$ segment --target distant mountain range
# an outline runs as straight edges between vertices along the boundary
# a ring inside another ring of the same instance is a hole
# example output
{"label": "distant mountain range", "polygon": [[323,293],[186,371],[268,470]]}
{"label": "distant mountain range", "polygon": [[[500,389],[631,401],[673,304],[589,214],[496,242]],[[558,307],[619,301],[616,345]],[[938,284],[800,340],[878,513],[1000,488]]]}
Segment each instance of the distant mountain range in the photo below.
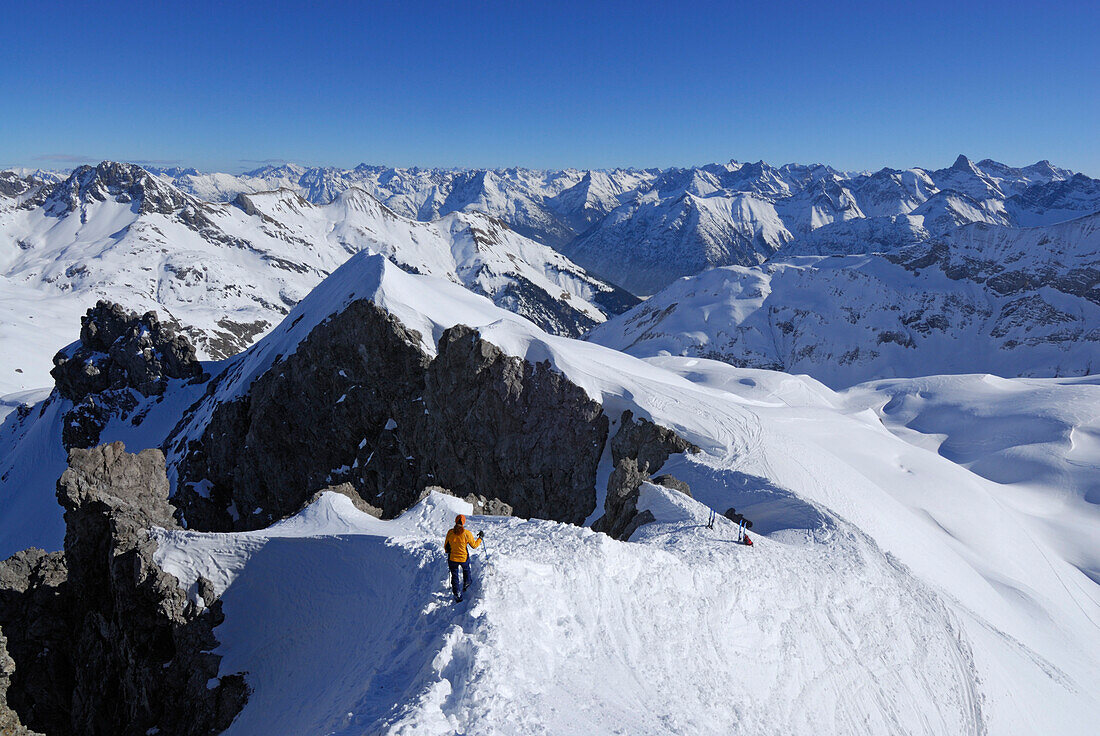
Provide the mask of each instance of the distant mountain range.
{"label": "distant mountain range", "polygon": [[885,169],[872,173],[849,174],[821,164],[772,166],[763,162],[714,164],[693,168],[540,171],[517,168],[497,170],[404,169],[362,165],[350,169],[268,166],[237,176],[173,169],[153,170],[183,191],[209,201],[231,201],[238,193],[288,188],[314,203],[326,203],[351,186],[362,188],[399,215],[425,221],[458,211],[478,211],[498,218],[520,233],[557,249],[584,268],[637,294],[652,294],[675,279],[714,266],[759,264],[788,244],[827,226],[851,221],[907,216],[928,233],[939,234],[972,222],[1021,227],[1052,224],[1100,210],[1100,181],[1042,162],[1018,169],[988,159],[975,163],[961,155],[952,166],[942,169]]}
{"label": "distant mountain range", "polygon": [[963,373],[991,373],[1003,376],[1054,376],[1092,374],[1100,370],[1100,217],[1099,213],[1056,225],[1021,229],[974,223],[933,238],[899,228],[895,231],[912,239],[907,245],[858,253],[859,238],[831,240],[833,255],[787,255],[756,267],[722,267],[679,280],[629,312],[591,331],[590,340],[642,357],[665,354],[707,357],[740,366],[809,374],[833,387],[846,387],[869,379]]}
{"label": "distant mountain range", "polygon": [[232,202],[206,202],[135,165],[105,162],[95,167],[84,166],[58,182],[11,174],[0,178],[0,275],[5,288],[0,303],[0,335],[6,343],[35,347],[8,354],[0,381],[0,393],[48,384],[49,356],[65,343],[82,313],[102,297],[141,311],[155,309],[190,335],[204,357],[219,358],[238,353],[274,325],[319,282],[357,251],[380,252],[410,272],[439,276],[461,284],[557,334],[576,335],[638,302],[637,298],[590,275],[553,249],[524,237],[494,217],[477,212],[453,212],[427,223],[397,215],[361,188],[343,188],[329,204],[316,205],[290,189],[235,195]]}
{"label": "distant mountain range", "polygon": [[[0,395],[48,383],[46,354],[52,355],[85,309],[104,297],[138,310],[157,309],[191,336],[204,356],[218,358],[234,354],[258,339],[327,274],[361,249],[382,253],[410,272],[439,275],[466,286],[556,334],[577,336],[638,304],[638,298],[669,288],[595,335],[637,353],[652,349],[719,356],[734,363],[804,370],[837,384],[896,372],[908,375],[998,366],[1011,373],[1091,372],[1086,347],[1095,332],[1096,263],[1090,224],[1059,225],[1100,211],[1100,181],[1042,162],[1021,168],[960,157],[949,168],[846,173],[825,165],[715,164],[689,168],[589,171],[406,169],[361,165],[351,169],[270,166],[237,175],[106,162],[67,173],[23,170],[0,172],[0,337],[29,347],[0,364]],[[954,336],[969,335],[1028,359],[1001,361],[1001,353],[914,350],[931,338],[906,325],[926,323],[918,314],[942,314]],[[872,334],[844,338],[816,320],[838,324],[839,317],[878,320]],[[808,290],[821,289],[820,308],[795,307]],[[675,280],[727,265],[744,267],[702,276],[695,286]],[[847,288],[873,275],[885,287]],[[803,323],[796,340],[780,327]]]}

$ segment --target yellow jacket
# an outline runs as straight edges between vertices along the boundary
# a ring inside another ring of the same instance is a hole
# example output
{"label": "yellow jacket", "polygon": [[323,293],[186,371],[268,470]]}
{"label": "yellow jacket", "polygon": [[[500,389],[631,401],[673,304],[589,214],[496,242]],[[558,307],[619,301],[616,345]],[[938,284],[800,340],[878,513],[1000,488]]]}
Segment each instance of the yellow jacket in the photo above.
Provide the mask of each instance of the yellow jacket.
{"label": "yellow jacket", "polygon": [[446,536],[444,548],[448,555],[449,560],[455,562],[463,562],[467,561],[468,557],[467,545],[476,548],[481,545],[481,540],[476,537],[469,531],[462,527],[456,526],[448,531]]}

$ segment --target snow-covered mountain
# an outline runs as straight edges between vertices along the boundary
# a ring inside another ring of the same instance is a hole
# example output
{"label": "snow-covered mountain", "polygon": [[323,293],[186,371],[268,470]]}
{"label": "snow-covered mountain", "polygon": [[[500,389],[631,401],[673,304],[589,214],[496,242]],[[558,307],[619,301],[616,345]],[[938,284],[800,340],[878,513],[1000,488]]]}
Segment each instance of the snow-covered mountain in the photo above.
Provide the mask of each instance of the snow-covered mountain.
{"label": "snow-covered mountain", "polygon": [[[983,376],[882,381],[836,392],[808,378],[676,355],[640,360],[594,343],[556,336],[451,281],[401,270],[381,256],[359,252],[328,277],[256,345],[187,379],[165,378],[162,393],[117,389],[134,399],[103,426],[99,441],[124,441],[129,452],[160,446],[167,454],[125,455],[117,445],[74,456],[69,474],[60,439],[74,403],[62,394],[7,419],[0,433],[0,555],[30,544],[56,551],[69,524],[65,558],[24,555],[1,574],[0,619],[18,605],[36,617],[4,620],[20,697],[54,698],[64,683],[41,674],[59,656],[81,678],[104,652],[127,684],[148,670],[178,676],[179,662],[197,658],[214,670],[189,686],[196,719],[240,677],[252,692],[226,733],[733,733],[1090,734],[1100,716],[1100,680],[1095,489],[1100,386],[1095,378],[999,379]],[[440,538],[457,512],[488,539],[475,561],[479,579],[462,605],[450,604]],[[143,605],[162,618],[177,610],[180,631],[207,622],[208,638],[177,636],[169,655],[93,632],[136,620]],[[472,515],[484,509],[423,487],[426,472],[461,496],[471,487],[538,518]],[[70,604],[45,574],[63,564],[77,585],[104,585],[104,606],[93,597]],[[128,712],[143,731],[171,731],[166,712],[139,702]],[[599,514],[633,513],[625,541],[588,529]],[[57,600],[83,614],[84,637],[54,627]],[[754,547],[735,544],[736,525],[721,515],[731,507],[753,521]],[[165,512],[168,491],[188,529]],[[81,550],[109,550],[85,564]],[[155,482],[131,485],[140,470]]]}
{"label": "snow-covered mountain", "polygon": [[[238,176],[199,173],[193,169],[156,169],[147,182],[140,169],[119,165],[83,167],[65,179],[43,171],[10,171],[0,176],[0,261],[4,280],[2,334],[48,351],[94,300],[105,296],[139,309],[161,308],[166,319],[190,330],[202,355],[226,356],[253,342],[326,274],[359,248],[375,248],[411,268],[456,279],[556,331],[575,335],[633,304],[613,283],[649,295],[680,277],[727,264],[750,266],[795,256],[897,251],[952,236],[974,222],[1000,226],[1049,225],[1100,210],[1100,182],[1041,162],[1021,169],[960,156],[951,167],[848,174],[823,165],[714,164],[695,168],[591,171],[404,169],[362,165],[352,169],[269,166]],[[0,395],[45,384],[45,362],[33,366],[23,354],[0,364]],[[35,303],[35,319],[22,306]],[[549,244],[573,263],[546,249]]]}
{"label": "snow-covered mountain", "polygon": [[[710,357],[737,365],[808,374],[832,386],[847,386],[874,378],[955,373],[990,373],[1003,376],[1053,376],[1093,374],[1100,366],[1100,213],[1043,228],[1019,229],[974,223],[941,236],[930,236],[912,215],[851,221],[832,239],[821,236],[833,228],[820,228],[807,251],[817,255],[791,256],[756,267],[724,267],[679,280],[637,307],[592,331],[588,339],[641,357],[664,354]],[[886,236],[909,238],[907,246],[885,249],[876,225],[887,225]]]}
{"label": "snow-covered mountain", "polygon": [[721,265],[757,265],[790,242],[809,237],[820,228],[861,219],[907,215],[921,218],[922,227],[937,235],[976,221],[1013,227],[1045,225],[1100,211],[1100,183],[1043,161],[1018,169],[988,159],[975,163],[961,155],[952,166],[941,169],[885,169],[872,173],[849,174],[821,164],[772,166],[764,162],[719,164],[662,170],[542,171],[516,168],[497,170],[406,169],[361,165],[353,169],[311,168],[294,165],[269,166],[238,176],[164,170],[161,175],[185,191],[207,200],[232,200],[238,193],[287,188],[320,205],[350,187],[362,188],[399,215],[427,221],[455,211],[478,211],[497,217],[522,234],[560,250],[588,270],[640,294],[650,294],[679,277]]}
{"label": "snow-covered mountain", "polygon": [[241,350],[274,325],[321,280],[357,251],[381,252],[405,268],[450,279],[527,316],[553,332],[576,334],[637,302],[634,297],[595,278],[552,249],[523,237],[499,220],[476,212],[456,212],[426,223],[397,215],[359,188],[344,188],[330,203],[318,206],[289,190],[236,195],[231,203],[205,202],[134,165],[105,162],[95,167],[81,167],[62,181],[51,183],[32,177],[6,177],[0,203],[0,277],[2,283],[0,335],[6,343],[42,346],[43,350],[7,351],[0,361],[0,395],[48,384],[50,348],[64,343],[82,313],[102,297],[141,311],[155,309],[193,337],[202,356],[225,357]]}

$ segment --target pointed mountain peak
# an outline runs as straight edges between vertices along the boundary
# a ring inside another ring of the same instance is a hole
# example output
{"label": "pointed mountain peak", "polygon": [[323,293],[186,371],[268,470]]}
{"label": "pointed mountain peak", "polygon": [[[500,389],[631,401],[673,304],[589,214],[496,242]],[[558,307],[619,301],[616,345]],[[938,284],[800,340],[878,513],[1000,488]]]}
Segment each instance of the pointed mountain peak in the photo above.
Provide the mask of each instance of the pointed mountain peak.
{"label": "pointed mountain peak", "polygon": [[146,214],[154,212],[168,214],[190,202],[188,196],[170,184],[159,179],[137,164],[109,161],[104,161],[95,166],[85,165],[74,169],[67,179],[42,189],[40,202],[53,214],[60,215],[95,202],[104,202],[108,200],[131,205],[135,212]]}
{"label": "pointed mountain peak", "polygon": [[968,157],[963,154],[960,154],[954,163],[950,168],[954,170],[965,171],[976,171],[975,167]]}

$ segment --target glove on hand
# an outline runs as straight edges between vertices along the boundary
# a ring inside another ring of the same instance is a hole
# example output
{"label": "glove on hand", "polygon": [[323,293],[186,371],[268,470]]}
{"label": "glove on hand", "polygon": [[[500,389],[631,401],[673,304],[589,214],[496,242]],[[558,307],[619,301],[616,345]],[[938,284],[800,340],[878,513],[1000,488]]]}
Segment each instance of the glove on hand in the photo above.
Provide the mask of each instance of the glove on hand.
{"label": "glove on hand", "polygon": [[479,539],[483,539],[484,538],[484,534],[483,531],[479,531],[478,536]]}

